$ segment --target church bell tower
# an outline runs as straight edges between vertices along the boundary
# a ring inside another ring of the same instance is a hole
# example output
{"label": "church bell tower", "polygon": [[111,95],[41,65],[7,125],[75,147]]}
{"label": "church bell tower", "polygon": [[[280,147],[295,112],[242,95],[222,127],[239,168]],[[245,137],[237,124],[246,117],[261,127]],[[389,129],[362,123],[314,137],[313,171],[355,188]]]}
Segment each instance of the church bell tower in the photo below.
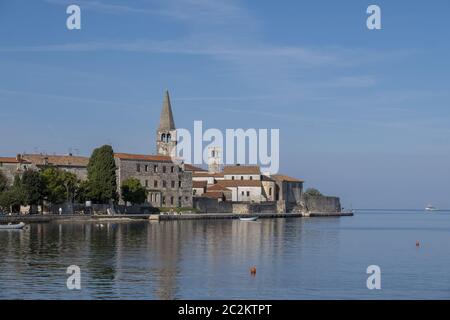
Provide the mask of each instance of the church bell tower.
{"label": "church bell tower", "polygon": [[174,123],[171,105],[170,101],[169,92],[166,90],[165,94],[161,113],[159,125],[156,136],[157,155],[171,156],[172,151],[175,156],[176,140],[177,140],[175,124]]}

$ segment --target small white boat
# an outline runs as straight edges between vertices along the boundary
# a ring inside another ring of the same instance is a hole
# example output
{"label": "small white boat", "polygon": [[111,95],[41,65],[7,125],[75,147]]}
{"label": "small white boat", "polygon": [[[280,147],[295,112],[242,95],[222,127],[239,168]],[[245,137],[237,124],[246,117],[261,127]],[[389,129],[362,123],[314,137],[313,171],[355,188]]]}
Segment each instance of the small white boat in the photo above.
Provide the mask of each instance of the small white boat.
{"label": "small white boat", "polygon": [[427,211],[436,211],[437,209],[437,208],[431,205],[429,205],[424,209]]}
{"label": "small white boat", "polygon": [[10,223],[5,225],[1,225],[0,223],[0,230],[4,230],[19,229],[23,229],[25,227],[25,223],[21,222],[17,224],[12,224]]}
{"label": "small white boat", "polygon": [[241,222],[242,221],[255,221],[259,218],[256,216],[252,217],[241,217],[239,218]]}

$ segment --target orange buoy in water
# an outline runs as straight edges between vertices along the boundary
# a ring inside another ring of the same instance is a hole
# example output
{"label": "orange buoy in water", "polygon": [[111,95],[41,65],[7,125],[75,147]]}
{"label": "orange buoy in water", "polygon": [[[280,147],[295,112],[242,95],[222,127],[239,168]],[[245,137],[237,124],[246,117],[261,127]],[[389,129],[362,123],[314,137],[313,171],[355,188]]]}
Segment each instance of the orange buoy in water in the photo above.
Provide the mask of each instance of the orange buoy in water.
{"label": "orange buoy in water", "polygon": [[254,275],[252,276],[256,275],[256,267],[254,266],[250,268],[250,271],[251,275]]}
{"label": "orange buoy in water", "polygon": [[420,245],[419,241],[416,241],[416,247],[419,247]]}

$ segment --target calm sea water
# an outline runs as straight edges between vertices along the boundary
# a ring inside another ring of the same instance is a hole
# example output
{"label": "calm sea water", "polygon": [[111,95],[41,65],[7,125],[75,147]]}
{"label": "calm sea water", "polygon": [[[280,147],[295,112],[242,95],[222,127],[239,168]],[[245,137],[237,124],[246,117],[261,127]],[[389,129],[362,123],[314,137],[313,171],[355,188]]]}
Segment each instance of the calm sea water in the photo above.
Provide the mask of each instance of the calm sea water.
{"label": "calm sea water", "polygon": [[[234,220],[184,221],[157,222],[85,223],[76,222],[33,224],[26,231],[0,231],[0,299],[316,299],[450,299],[450,212],[429,213],[408,211],[358,211],[354,217],[321,218],[262,219],[255,222],[243,222]],[[380,266],[382,274],[382,290],[368,290],[366,268],[374,264]],[[81,291],[69,291],[66,286],[68,265],[78,265],[81,269]],[[258,268],[256,276],[250,276],[249,268],[254,265]],[[416,241],[420,241],[420,246],[416,248]]]}

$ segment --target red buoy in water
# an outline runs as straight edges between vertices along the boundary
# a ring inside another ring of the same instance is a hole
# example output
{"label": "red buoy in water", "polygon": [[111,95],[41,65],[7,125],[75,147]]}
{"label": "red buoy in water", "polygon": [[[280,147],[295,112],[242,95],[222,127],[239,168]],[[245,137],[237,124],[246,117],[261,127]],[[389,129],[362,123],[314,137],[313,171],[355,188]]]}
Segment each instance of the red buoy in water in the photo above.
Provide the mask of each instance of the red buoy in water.
{"label": "red buoy in water", "polygon": [[256,275],[256,267],[254,266],[250,268],[250,271],[251,275],[254,275],[252,276]]}

